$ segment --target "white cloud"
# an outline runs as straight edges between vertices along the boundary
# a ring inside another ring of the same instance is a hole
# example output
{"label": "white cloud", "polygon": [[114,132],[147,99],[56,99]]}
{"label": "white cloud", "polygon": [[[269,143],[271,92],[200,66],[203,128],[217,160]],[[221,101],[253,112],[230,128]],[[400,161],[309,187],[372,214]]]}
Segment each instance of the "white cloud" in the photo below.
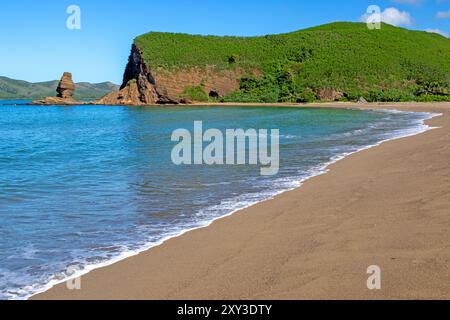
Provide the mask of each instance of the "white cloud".
{"label": "white cloud", "polygon": [[[397,10],[399,9],[392,7],[386,9],[380,14],[381,18],[381,22],[396,26],[409,26],[413,25],[411,16],[409,12]],[[370,20],[372,21],[375,14],[369,15],[370,14],[366,14],[361,17],[362,21],[366,22]]]}
{"label": "white cloud", "polygon": [[449,34],[446,32],[439,29],[426,29],[425,31],[430,33],[434,33],[439,34],[447,38],[449,37]]}
{"label": "white cloud", "polygon": [[449,19],[450,17],[450,10],[446,11],[441,11],[436,14],[436,18],[441,19]]}
{"label": "white cloud", "polygon": [[404,11],[399,11],[398,9],[394,8],[387,8],[381,13],[382,21],[383,22],[396,26],[404,25],[407,26],[411,26],[412,24],[412,20],[411,16],[408,12]]}

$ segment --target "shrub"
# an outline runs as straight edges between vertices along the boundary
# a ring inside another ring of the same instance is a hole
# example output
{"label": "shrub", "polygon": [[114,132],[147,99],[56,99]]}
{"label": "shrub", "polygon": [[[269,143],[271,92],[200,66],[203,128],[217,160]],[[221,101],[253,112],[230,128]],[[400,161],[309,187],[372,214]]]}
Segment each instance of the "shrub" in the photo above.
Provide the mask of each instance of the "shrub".
{"label": "shrub", "polygon": [[317,100],[316,95],[313,90],[309,88],[305,88],[299,93],[297,97],[296,102],[302,103],[313,102]]}
{"label": "shrub", "polygon": [[209,97],[201,86],[189,86],[191,87],[186,87],[183,92],[180,96],[182,98],[188,99],[192,101],[203,102],[209,101]]}

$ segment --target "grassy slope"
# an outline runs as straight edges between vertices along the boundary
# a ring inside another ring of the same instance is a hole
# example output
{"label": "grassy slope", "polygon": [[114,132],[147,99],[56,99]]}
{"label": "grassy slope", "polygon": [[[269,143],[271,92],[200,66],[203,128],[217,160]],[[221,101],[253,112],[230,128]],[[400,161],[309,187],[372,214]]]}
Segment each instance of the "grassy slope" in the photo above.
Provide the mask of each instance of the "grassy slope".
{"label": "grassy slope", "polygon": [[418,31],[412,31],[383,24],[381,30],[368,30],[364,23],[333,23],[286,34],[257,37],[224,37],[161,33],[148,33],[135,39],[135,43],[142,51],[147,64],[152,67],[161,66],[171,69],[180,67],[214,65],[219,69],[240,67],[250,70],[254,68],[261,70],[265,76],[263,80],[245,79],[241,91],[233,94],[230,100],[243,101],[247,99],[254,101],[275,100],[281,101],[312,100],[311,92],[317,93],[319,89],[330,88],[346,92],[348,100],[363,96],[369,100],[413,100],[448,99],[450,64],[450,40],[439,35]]}
{"label": "grassy slope", "polygon": [[[24,81],[11,79],[4,77],[0,77],[0,98],[5,99],[37,99],[56,95],[56,89],[59,81],[54,81],[35,83],[31,83]],[[108,82],[96,84],[86,83],[76,83],[75,99],[100,98],[114,90],[118,90],[118,86]]]}

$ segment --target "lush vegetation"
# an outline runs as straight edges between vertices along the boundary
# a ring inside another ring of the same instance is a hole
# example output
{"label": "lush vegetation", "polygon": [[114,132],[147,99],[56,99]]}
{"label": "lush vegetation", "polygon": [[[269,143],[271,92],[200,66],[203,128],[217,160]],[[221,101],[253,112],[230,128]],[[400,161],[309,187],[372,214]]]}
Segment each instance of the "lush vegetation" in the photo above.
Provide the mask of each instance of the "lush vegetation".
{"label": "lush vegetation", "polygon": [[188,100],[191,101],[205,102],[209,100],[209,96],[208,96],[202,86],[196,86],[192,87],[186,87],[180,97]]}
{"label": "lush vegetation", "polygon": [[[321,89],[332,89],[343,93],[343,100],[356,100],[361,96],[370,101],[450,100],[450,40],[439,35],[418,31],[412,31],[383,24],[381,30],[368,30],[364,23],[334,23],[286,34],[257,37],[224,37],[161,33],[149,33],[135,39],[136,45],[142,50],[144,59],[150,67],[163,67],[169,70],[187,67],[213,65],[219,70],[238,68],[245,70],[248,74],[241,79],[241,89],[221,99],[225,101],[240,102],[302,102],[315,101]],[[261,76],[253,76],[254,70],[258,70]]]}
{"label": "lush vegetation", "polygon": [[[36,83],[32,83],[24,81],[16,80],[4,77],[0,77],[0,99],[38,99],[50,96],[56,96],[56,90],[59,81],[53,81]],[[74,97],[79,100],[84,99],[95,99],[100,98],[113,91],[118,89],[118,86],[109,82],[94,84],[85,82],[81,83],[77,83]]]}

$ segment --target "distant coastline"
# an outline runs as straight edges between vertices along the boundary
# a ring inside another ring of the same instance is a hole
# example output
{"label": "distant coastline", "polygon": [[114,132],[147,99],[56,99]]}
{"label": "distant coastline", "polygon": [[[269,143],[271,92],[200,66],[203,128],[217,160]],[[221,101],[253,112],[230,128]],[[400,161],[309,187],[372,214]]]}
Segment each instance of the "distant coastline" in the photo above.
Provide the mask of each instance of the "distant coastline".
{"label": "distant coastline", "polygon": [[[157,107],[159,108],[164,107],[193,107],[197,106],[210,107],[290,107],[297,108],[320,107],[334,107],[345,108],[345,107],[358,109],[359,108],[378,108],[383,106],[387,108],[394,107],[404,107],[411,106],[430,105],[428,106],[445,104],[445,102],[437,102],[439,101],[423,103],[423,102],[412,101],[410,102],[370,102],[366,103],[350,102],[322,102],[300,103],[234,103],[230,102],[224,103],[217,102],[211,103],[202,103],[198,102],[189,104],[158,104],[140,105],[139,107],[150,107],[148,108]],[[27,102],[26,105],[32,103],[32,99],[18,99],[0,98],[0,101],[22,101]],[[86,101],[79,105],[108,106],[108,104],[103,104],[95,103],[95,101]],[[112,107],[117,107],[121,106],[126,107],[138,107],[133,105],[109,105]],[[55,104],[47,106],[62,106],[64,105]],[[83,100],[96,100],[87,98]]]}
{"label": "distant coastline", "polygon": [[[22,80],[11,79],[11,78],[0,76],[0,100],[31,100],[40,99],[45,97],[54,95],[58,85],[58,80],[55,80],[35,83]],[[75,83],[76,87],[76,92],[75,96],[78,100],[91,99],[98,99],[113,91],[118,90],[119,86],[110,82],[94,83],[85,82]]]}

